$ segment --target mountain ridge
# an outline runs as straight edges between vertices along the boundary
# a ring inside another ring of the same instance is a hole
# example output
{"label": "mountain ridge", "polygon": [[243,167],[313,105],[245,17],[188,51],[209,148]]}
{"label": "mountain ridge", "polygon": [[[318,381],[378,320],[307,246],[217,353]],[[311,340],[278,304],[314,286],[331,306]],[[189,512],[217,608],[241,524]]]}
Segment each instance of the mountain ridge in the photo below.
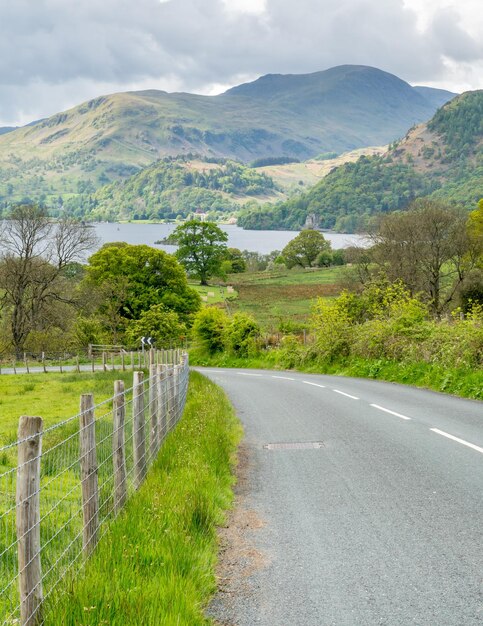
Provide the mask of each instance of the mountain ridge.
{"label": "mountain ridge", "polygon": [[[434,91],[430,99],[397,77],[377,69],[364,66],[341,66],[307,75],[281,75],[277,77],[278,91],[270,99],[237,94],[235,88],[217,96],[145,90],[141,92],[124,92],[99,97],[31,125],[0,135],[0,200],[7,203],[26,197],[50,203],[59,195],[74,194],[85,188],[94,190],[105,184],[124,179],[160,158],[191,153],[211,157],[228,158],[247,163],[261,157],[286,156],[303,160],[324,152],[342,152],[372,145],[382,145],[399,137],[413,124],[428,119],[436,111]],[[250,91],[258,81],[238,87]],[[303,89],[293,89],[293,81],[304,85]]]}
{"label": "mountain ridge", "polygon": [[245,228],[266,229],[300,229],[309,214],[321,227],[346,232],[369,229],[381,213],[404,209],[414,198],[427,195],[461,205],[472,211],[483,194],[483,89],[459,95],[439,109],[429,122],[411,128],[402,140],[391,143],[385,155],[364,156],[354,163],[345,164],[336,168],[307,192],[279,204],[246,213],[239,218],[239,224]]}

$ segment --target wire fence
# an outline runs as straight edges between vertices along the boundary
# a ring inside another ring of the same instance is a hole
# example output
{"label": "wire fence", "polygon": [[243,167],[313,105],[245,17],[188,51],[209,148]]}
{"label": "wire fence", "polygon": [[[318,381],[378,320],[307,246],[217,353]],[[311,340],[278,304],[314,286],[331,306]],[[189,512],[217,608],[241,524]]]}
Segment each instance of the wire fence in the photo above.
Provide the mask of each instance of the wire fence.
{"label": "wire fence", "polygon": [[[99,371],[128,370],[132,371],[149,366],[149,359],[152,351],[147,349],[129,351],[120,346],[90,346],[87,351],[78,353],[60,352],[41,352],[37,353],[25,352],[21,355],[12,355],[0,354],[0,374],[9,374],[46,372]],[[177,350],[169,349],[160,349],[155,351],[156,360],[160,363],[167,363],[170,356]]]}
{"label": "wire fence", "polygon": [[77,572],[131,494],[141,485],[167,434],[175,427],[183,412],[187,392],[189,371],[187,354],[174,349],[169,355],[170,364],[157,364],[153,356],[146,379],[142,370],[133,373],[133,386],[125,391],[123,381],[115,381],[113,397],[95,406],[92,394],[82,394],[79,413],[43,431],[41,417],[20,417],[18,440],[0,449],[0,624],[40,625],[52,610],[65,585],[66,575]]}

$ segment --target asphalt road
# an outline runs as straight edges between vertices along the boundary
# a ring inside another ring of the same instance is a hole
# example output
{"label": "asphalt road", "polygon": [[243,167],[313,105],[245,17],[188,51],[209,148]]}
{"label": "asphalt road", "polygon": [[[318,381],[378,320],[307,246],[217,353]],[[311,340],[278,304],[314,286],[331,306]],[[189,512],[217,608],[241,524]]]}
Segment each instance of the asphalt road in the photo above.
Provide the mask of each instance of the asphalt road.
{"label": "asphalt road", "polygon": [[[222,622],[244,626],[355,626],[372,625],[465,626],[483,624],[482,588],[483,558],[483,403],[382,382],[337,377],[266,371],[196,368],[225,389],[243,423],[250,460],[246,504],[265,524],[249,534],[254,548],[264,555],[264,566],[252,572],[247,581],[249,593],[236,594],[228,604],[221,596],[214,603],[215,616]],[[303,443],[321,446],[307,449],[264,448],[268,444]]]}

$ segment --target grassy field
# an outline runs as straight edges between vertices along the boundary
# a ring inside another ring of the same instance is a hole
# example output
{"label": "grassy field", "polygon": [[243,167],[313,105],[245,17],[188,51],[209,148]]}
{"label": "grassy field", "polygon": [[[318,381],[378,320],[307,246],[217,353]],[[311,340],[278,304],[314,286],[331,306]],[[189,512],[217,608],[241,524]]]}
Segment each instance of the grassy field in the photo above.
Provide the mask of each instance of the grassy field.
{"label": "grassy field", "polygon": [[344,270],[342,267],[327,268],[304,270],[299,268],[290,270],[279,270],[237,274],[229,277],[239,297],[230,306],[230,311],[244,311],[254,316],[264,329],[273,331],[278,329],[281,322],[288,320],[300,324],[306,323],[310,315],[312,302],[319,297],[334,297],[340,293]]}
{"label": "grassy field", "polygon": [[229,292],[226,286],[213,285],[207,286],[203,286],[196,283],[190,283],[190,286],[197,291],[206,305],[219,304],[224,303],[227,299],[230,302],[237,298],[238,294],[235,289],[235,292]]}
{"label": "grassy field", "polygon": [[140,491],[131,499],[122,514],[112,525],[83,572],[77,577],[66,579],[53,614],[45,622],[46,626],[95,625],[108,624],[112,626],[150,624],[169,626],[187,624],[194,626],[212,623],[203,614],[204,607],[216,589],[214,569],[217,551],[216,526],[224,523],[224,511],[231,505],[235,451],[242,432],[231,406],[221,390],[199,374],[193,372],[185,413],[182,420],[164,443],[159,456]]}
{"label": "grassy field", "polygon": [[132,387],[132,373],[116,371],[117,372],[77,373],[63,373],[4,375],[0,375],[0,447],[11,443],[17,439],[18,420],[21,415],[41,416],[44,421],[44,426],[48,427],[78,413],[79,409],[80,395],[84,393],[93,393],[96,404],[102,402],[113,395],[113,384],[115,380],[124,380],[127,388]]}

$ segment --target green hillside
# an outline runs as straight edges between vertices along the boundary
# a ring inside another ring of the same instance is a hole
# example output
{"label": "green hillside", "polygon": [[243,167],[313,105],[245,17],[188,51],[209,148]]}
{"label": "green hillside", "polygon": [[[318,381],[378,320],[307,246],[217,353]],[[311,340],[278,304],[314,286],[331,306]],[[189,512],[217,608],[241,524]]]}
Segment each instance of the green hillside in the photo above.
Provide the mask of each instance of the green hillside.
{"label": "green hillside", "polygon": [[366,228],[377,214],[404,208],[416,197],[430,195],[462,204],[472,209],[483,195],[483,90],[466,93],[454,99],[439,110],[429,123],[411,129],[401,142],[394,142],[384,156],[363,156],[355,163],[349,163],[338,167],[307,192],[282,203],[247,212],[239,218],[239,224],[245,228],[268,229],[284,228],[297,229],[301,227],[309,214],[315,215],[321,227],[348,232]]}
{"label": "green hillside", "polygon": [[92,193],[101,186],[124,179],[161,158],[192,153],[211,158],[216,157],[228,158],[247,163],[260,158],[283,156],[303,160],[324,153],[338,153],[372,145],[384,145],[400,136],[413,124],[429,119],[437,108],[436,101],[448,99],[452,94],[431,89],[425,93],[392,75],[374,68],[362,66],[341,66],[325,71],[307,75],[269,75],[216,96],[150,91],[121,93],[100,97],[36,123],[0,135],[0,200],[4,205],[27,197],[57,207],[60,195],[63,200],[80,193]]}
{"label": "green hillside", "polygon": [[208,162],[192,158],[166,158],[148,167],[124,181],[103,186],[95,194],[75,196],[67,200],[64,206],[70,213],[78,216],[104,220],[127,219],[173,219],[177,217],[186,217],[194,211],[209,212],[216,218],[238,211],[241,204],[252,199],[267,200],[280,196],[272,179],[265,174],[229,160],[215,160]]}

